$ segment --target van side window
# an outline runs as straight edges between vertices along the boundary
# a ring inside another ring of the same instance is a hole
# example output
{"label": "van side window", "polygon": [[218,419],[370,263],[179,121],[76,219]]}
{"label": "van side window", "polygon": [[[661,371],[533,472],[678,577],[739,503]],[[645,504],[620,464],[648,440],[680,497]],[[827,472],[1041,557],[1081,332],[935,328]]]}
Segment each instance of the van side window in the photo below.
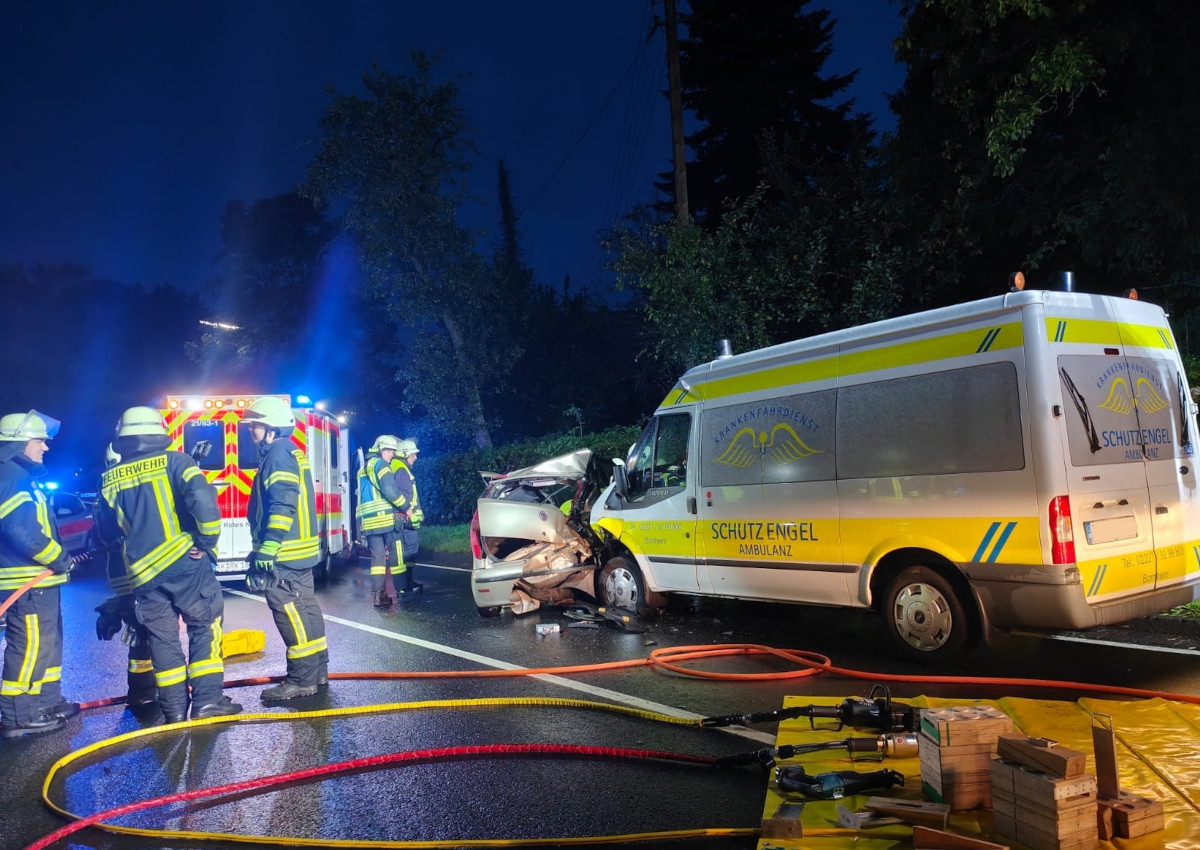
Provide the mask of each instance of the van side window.
{"label": "van side window", "polygon": [[1018,470],[1025,466],[1016,365],[1008,361],[840,388],[838,392],[836,450],[838,479],[872,478]]}
{"label": "van side window", "polygon": [[249,425],[243,421],[238,422],[238,467],[244,470],[258,469],[260,464],[259,449],[258,445],[254,443]]}
{"label": "van side window", "polygon": [[835,477],[834,449],[835,389],[704,410],[701,419],[702,484],[707,487],[831,480]]}
{"label": "van side window", "polygon": [[631,500],[643,495],[652,488],[681,488],[686,484],[689,441],[691,416],[685,413],[659,416],[650,425],[634,447],[633,455],[630,459],[628,474]]}

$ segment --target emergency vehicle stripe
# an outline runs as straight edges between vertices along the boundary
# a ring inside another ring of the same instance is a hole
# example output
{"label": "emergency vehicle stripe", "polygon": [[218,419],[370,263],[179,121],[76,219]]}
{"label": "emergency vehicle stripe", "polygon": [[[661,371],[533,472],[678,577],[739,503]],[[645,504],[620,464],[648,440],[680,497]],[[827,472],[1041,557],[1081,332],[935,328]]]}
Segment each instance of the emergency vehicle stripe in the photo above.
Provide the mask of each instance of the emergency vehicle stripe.
{"label": "emergency vehicle stripe", "polygon": [[993,522],[988,529],[973,557],[973,562],[981,562],[988,546],[1000,525],[1000,522]]}
{"label": "emergency vehicle stripe", "polygon": [[1159,334],[1166,348],[1173,349],[1173,346],[1165,331],[1160,328],[1159,330]]}
{"label": "emergency vehicle stripe", "polygon": [[999,335],[1001,328],[997,327],[988,331],[976,352],[976,353],[980,353],[988,351],[998,335]]}
{"label": "emergency vehicle stripe", "polygon": [[1067,326],[1067,322],[1064,320],[1059,320],[1053,332],[1050,337],[1054,342],[1060,342],[1064,341]]}
{"label": "emergency vehicle stripe", "polygon": [[1008,522],[987,559],[987,563],[995,563],[1000,553],[1016,526],[1017,522]]}
{"label": "emergency vehicle stripe", "polygon": [[1096,595],[1099,591],[1101,585],[1107,569],[1107,562],[1099,566],[1086,595],[1089,597]]}
{"label": "emergency vehicle stripe", "polygon": [[[1089,320],[1074,318],[1069,320],[1049,317],[1045,320],[1047,324],[1047,339],[1054,342],[1089,343],[1113,346],[1120,345],[1127,345],[1145,348],[1170,349],[1174,348],[1169,334],[1165,329],[1156,326],[1138,325],[1099,320]],[[1070,339],[1067,338],[1068,327],[1070,331]]]}

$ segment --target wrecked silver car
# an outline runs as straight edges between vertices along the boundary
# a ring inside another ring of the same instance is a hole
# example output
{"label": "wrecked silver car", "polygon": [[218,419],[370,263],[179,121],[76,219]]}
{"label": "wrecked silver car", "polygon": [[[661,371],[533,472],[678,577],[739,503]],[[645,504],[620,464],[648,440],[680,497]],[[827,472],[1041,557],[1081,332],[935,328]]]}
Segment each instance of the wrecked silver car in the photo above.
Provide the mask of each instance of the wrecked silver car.
{"label": "wrecked silver car", "polygon": [[591,504],[611,479],[611,466],[602,466],[586,448],[502,475],[481,472],[487,483],[478,503],[470,534],[473,557],[471,588],[480,615],[491,616],[508,607],[517,615],[536,610],[543,605],[565,605],[595,596],[595,573],[597,566],[592,554],[601,548],[589,524]]}

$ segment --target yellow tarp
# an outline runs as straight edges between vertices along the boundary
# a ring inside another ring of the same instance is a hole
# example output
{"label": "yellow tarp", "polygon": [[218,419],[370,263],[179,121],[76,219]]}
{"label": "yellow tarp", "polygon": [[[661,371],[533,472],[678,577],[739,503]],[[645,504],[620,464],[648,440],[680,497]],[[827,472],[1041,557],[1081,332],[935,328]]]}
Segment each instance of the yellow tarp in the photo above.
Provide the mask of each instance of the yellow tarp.
{"label": "yellow tarp", "polygon": [[[1200,847],[1200,706],[1157,699],[1138,701],[1084,699],[1074,702],[1024,699],[976,700],[922,697],[894,701],[917,707],[993,705],[1012,717],[1016,731],[1050,739],[1088,754],[1088,773],[1095,773],[1091,727],[1093,713],[1110,716],[1117,741],[1117,763],[1121,789],[1164,802],[1166,829],[1134,839],[1100,842],[1100,847],[1121,850],[1195,850]],[[905,787],[831,801],[807,801],[800,816],[805,837],[793,839],[760,838],[758,849],[843,848],[857,850],[889,850],[911,846],[911,829],[899,825],[856,832],[840,826],[836,815],[839,803],[854,812],[862,809],[867,796],[886,796],[921,801],[920,764],[918,758],[888,758],[881,762],[852,761],[843,749],[806,754],[778,764],[782,766],[801,764],[808,775],[847,770],[869,773],[888,768],[905,775]],[[780,723],[776,746],[875,736],[875,732],[860,730],[828,728],[812,730],[806,717]],[[1023,846],[991,832],[991,810],[953,812],[950,819],[951,831],[1012,846]],[[782,795],[771,778],[768,783],[763,819],[773,818],[782,802],[797,803],[803,797]],[[783,707],[839,704],[842,698],[786,697]]]}

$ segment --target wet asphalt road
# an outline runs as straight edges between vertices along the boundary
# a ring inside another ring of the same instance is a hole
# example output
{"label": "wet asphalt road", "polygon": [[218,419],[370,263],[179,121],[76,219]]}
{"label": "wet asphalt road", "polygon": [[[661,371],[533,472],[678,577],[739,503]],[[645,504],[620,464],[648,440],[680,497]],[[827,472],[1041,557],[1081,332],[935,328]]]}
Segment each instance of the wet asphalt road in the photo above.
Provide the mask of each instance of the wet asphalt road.
{"label": "wet asphalt road", "polygon": [[[559,610],[545,610],[518,618],[479,619],[469,594],[465,559],[453,558],[417,570],[427,592],[385,611],[371,608],[369,577],[361,566],[341,567],[317,593],[326,615],[332,673],[552,667],[646,658],[652,650],[671,646],[751,643],[823,653],[841,668],[918,674],[1029,677],[1112,684],[1190,694],[1200,693],[1200,668],[1195,639],[1141,635],[1121,630],[1064,639],[1017,636],[1000,646],[979,651],[959,670],[937,670],[894,662],[880,651],[875,622],[865,615],[815,608],[679,599],[638,634],[607,624],[595,629],[572,627]],[[719,770],[666,763],[523,756],[426,761],[244,795],[218,805],[201,805],[184,815],[179,805],[124,817],[122,825],[269,835],[374,840],[458,839],[607,834],[706,827],[757,827],[767,782],[760,769]],[[773,726],[738,732],[695,729],[600,711],[510,706],[501,708],[444,707],[301,721],[233,724],[143,738],[74,763],[52,791],[70,810],[84,814],[155,796],[351,759],[430,748],[483,744],[547,743],[652,749],[700,755],[720,755],[762,748],[774,740]],[[508,697],[541,697],[591,700],[689,716],[773,710],[786,695],[862,696],[872,681],[829,676],[732,683],[681,676],[641,667],[548,677],[339,680],[315,697],[266,708],[257,700],[263,684],[228,689],[248,710],[280,714],[401,702]],[[143,726],[120,706],[88,709],[61,733],[0,742],[0,793],[5,801],[0,848],[21,848],[65,823],[40,802],[41,785],[51,765],[73,750]],[[124,647],[95,640],[93,608],[108,594],[96,569],[78,570],[64,594],[64,692],[82,701],[124,695]],[[266,651],[227,660],[227,682],[283,673],[283,649],[262,598],[226,585],[226,630],[257,628],[267,631]],[[920,683],[892,686],[893,696],[1078,698],[1087,690]],[[231,843],[117,836],[87,830],[68,839],[72,847],[225,847]],[[791,668],[776,659],[739,657],[708,661],[702,669],[736,672],[778,672]],[[752,838],[694,841],[688,847],[754,847]],[[560,624],[561,634],[537,637],[538,622]]]}

